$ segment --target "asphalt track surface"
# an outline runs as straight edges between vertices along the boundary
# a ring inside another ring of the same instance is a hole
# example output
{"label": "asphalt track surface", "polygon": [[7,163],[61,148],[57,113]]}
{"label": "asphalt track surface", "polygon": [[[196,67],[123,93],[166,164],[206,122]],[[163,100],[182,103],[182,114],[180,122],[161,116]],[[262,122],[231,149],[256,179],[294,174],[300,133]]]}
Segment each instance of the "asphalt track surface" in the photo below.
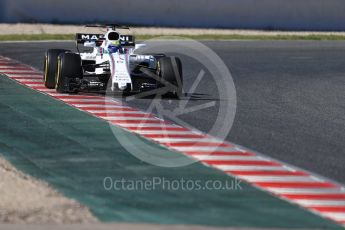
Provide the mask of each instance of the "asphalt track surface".
{"label": "asphalt track surface", "polygon": [[[345,42],[277,41],[210,41],[204,43],[218,54],[231,71],[237,93],[237,110],[235,120],[227,140],[236,143],[286,162],[303,168],[343,183],[345,182],[344,166],[345,158]],[[42,70],[43,66],[43,56],[46,49],[51,48],[64,48],[73,49],[73,42],[46,42],[42,43],[0,43],[0,55],[7,56]],[[201,82],[194,95],[186,95],[192,100],[188,103],[197,104],[203,101],[216,101],[218,96],[213,81],[206,78]],[[181,119],[201,130],[207,131],[215,116],[209,108],[182,117]],[[185,71],[185,91],[191,87],[199,70],[199,66],[194,63],[187,63]],[[132,100],[129,104],[145,110],[150,105],[152,98]],[[174,107],[175,101],[163,100],[164,108]]]}

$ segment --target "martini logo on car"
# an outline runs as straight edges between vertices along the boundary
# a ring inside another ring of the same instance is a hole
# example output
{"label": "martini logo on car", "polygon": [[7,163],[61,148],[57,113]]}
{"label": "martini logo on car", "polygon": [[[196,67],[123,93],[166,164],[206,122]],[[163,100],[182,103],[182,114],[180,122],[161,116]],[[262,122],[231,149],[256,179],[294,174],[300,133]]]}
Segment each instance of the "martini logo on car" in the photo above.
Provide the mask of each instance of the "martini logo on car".
{"label": "martini logo on car", "polygon": [[131,41],[132,40],[130,36],[122,36],[124,35],[120,36],[120,40],[123,41]]}
{"label": "martini logo on car", "polygon": [[99,39],[97,35],[83,35],[85,34],[81,35],[81,38],[87,40],[98,40]]}

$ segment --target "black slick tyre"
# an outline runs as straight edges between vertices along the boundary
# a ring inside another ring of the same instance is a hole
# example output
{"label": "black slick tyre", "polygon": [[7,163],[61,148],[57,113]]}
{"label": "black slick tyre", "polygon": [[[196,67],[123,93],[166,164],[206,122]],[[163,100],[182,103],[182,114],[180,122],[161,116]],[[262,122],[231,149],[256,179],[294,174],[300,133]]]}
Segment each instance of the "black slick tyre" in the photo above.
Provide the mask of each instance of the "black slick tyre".
{"label": "black slick tyre", "polygon": [[183,81],[182,64],[180,59],[176,57],[163,57],[158,60],[157,73],[161,80],[157,82],[157,86],[158,88],[162,88],[163,87],[167,89],[167,92],[163,95],[171,95],[171,94],[179,98],[182,97],[183,91]]}
{"label": "black slick tyre", "polygon": [[81,58],[79,54],[71,53],[63,53],[59,55],[58,59],[56,81],[56,91],[60,93],[72,93],[77,91],[78,89],[72,86],[78,85],[74,83],[76,83],[76,79],[81,79],[83,75]]}
{"label": "black slick tyre", "polygon": [[50,49],[46,51],[44,61],[44,83],[45,87],[50,89],[54,89],[56,85],[57,63],[58,56],[62,53],[69,52],[69,50],[59,49]]}

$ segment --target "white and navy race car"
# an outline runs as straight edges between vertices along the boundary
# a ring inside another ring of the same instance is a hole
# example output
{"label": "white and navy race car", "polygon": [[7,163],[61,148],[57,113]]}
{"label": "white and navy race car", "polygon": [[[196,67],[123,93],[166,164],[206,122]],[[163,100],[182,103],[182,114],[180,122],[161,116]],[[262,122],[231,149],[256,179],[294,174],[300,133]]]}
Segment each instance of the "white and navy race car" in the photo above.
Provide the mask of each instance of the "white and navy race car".
{"label": "white and navy race car", "polygon": [[[169,57],[163,54],[136,54],[136,50],[146,44],[135,44],[134,36],[128,35],[120,34],[119,29],[130,29],[127,27],[112,25],[103,25],[108,31],[104,34],[76,34],[77,53],[72,52],[64,49],[50,49],[45,53],[44,70],[44,82],[46,87],[50,89],[55,89],[60,93],[75,93],[81,91],[101,91],[110,90],[114,92],[134,93],[146,91],[154,89],[155,94],[167,95],[168,94],[181,97],[183,90],[183,81],[181,60],[177,57]],[[92,52],[79,52],[78,48],[80,44],[92,48]]]}

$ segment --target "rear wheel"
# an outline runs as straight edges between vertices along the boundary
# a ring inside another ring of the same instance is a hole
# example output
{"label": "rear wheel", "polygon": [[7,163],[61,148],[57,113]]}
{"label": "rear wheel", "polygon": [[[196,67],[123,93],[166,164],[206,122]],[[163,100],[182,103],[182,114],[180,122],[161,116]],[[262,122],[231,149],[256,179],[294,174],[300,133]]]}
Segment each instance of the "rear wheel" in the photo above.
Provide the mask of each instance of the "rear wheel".
{"label": "rear wheel", "polygon": [[179,98],[183,96],[183,81],[182,64],[180,59],[176,57],[163,57],[159,59],[158,60],[157,73],[158,75],[161,79],[161,81],[157,83],[158,88],[167,87],[167,92],[163,94],[165,95],[171,95],[171,94]]}
{"label": "rear wheel", "polygon": [[57,61],[58,57],[61,53],[69,52],[69,50],[59,49],[48,49],[45,55],[44,66],[44,81],[45,87],[49,88],[50,89],[54,89],[56,84],[57,65]]}
{"label": "rear wheel", "polygon": [[82,63],[80,55],[73,53],[61,53],[58,58],[56,84],[56,88],[57,92],[62,93],[76,92],[78,91],[76,79],[78,78],[81,79],[83,75],[82,67]]}

